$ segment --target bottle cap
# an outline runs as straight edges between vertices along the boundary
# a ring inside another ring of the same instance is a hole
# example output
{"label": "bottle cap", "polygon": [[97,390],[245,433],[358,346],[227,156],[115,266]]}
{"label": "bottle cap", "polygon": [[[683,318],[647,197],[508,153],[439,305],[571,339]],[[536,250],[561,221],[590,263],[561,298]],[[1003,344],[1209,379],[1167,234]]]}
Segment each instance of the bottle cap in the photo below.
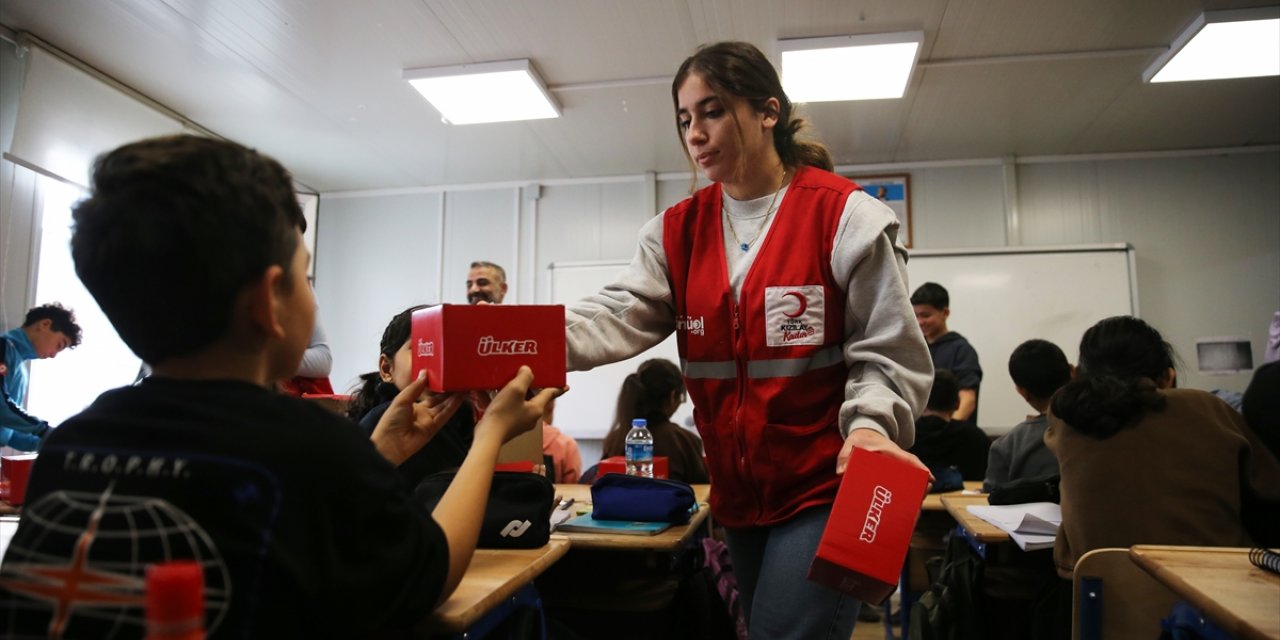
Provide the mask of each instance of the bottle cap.
{"label": "bottle cap", "polygon": [[647,420],[642,418],[633,419],[631,423],[633,427],[647,427]]}
{"label": "bottle cap", "polygon": [[192,631],[201,631],[204,623],[204,584],[202,567],[197,561],[169,561],[147,567],[146,614],[149,637],[161,638],[168,637],[183,637]]}

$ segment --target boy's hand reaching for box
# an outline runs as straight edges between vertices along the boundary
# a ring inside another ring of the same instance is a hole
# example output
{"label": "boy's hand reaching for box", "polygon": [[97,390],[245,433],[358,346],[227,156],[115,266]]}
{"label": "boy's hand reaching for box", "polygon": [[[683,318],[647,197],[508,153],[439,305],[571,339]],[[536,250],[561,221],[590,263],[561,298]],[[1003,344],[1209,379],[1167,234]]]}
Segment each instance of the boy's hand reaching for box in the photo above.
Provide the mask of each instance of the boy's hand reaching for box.
{"label": "boy's hand reaching for box", "polygon": [[426,371],[421,371],[418,377],[397,394],[375,428],[371,440],[380,453],[394,465],[398,466],[419,450],[445,426],[462,404],[464,398],[456,394],[428,394]]}

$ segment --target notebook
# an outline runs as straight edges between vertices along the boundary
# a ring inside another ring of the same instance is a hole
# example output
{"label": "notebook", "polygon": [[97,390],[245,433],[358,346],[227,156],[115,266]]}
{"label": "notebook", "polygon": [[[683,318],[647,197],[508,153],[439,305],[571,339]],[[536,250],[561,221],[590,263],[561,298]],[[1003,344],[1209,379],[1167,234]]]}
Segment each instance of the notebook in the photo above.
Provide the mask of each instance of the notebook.
{"label": "notebook", "polygon": [[594,519],[591,514],[584,514],[568,520],[559,526],[557,530],[568,532],[602,533],[645,536],[657,534],[673,526],[671,523],[659,522],[604,520]]}

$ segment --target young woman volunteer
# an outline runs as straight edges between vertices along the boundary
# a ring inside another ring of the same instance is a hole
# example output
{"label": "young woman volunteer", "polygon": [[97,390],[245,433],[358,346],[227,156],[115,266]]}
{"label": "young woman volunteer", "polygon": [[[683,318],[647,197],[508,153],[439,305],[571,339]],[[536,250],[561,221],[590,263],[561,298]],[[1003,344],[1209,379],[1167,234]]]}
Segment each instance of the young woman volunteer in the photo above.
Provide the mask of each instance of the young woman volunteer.
{"label": "young woman volunteer", "polygon": [[569,367],[578,371],[629,357],[658,343],[675,330],[697,428],[703,438],[712,482],[710,501],[714,517],[724,525],[752,638],[849,637],[858,608],[857,601],[805,580],[852,447],[880,451],[924,468],[905,448],[913,442],[913,418],[928,397],[933,365],[915,320],[905,279],[905,252],[897,241],[898,222],[893,212],[848,180],[830,173],[832,161],[823,145],[796,139],[806,123],[795,117],[775,70],[759,50],[747,43],[725,42],[702,47],[682,64],[671,86],[678,132],[691,164],[712,183],[643,226],[635,259],[615,283],[566,310]]}

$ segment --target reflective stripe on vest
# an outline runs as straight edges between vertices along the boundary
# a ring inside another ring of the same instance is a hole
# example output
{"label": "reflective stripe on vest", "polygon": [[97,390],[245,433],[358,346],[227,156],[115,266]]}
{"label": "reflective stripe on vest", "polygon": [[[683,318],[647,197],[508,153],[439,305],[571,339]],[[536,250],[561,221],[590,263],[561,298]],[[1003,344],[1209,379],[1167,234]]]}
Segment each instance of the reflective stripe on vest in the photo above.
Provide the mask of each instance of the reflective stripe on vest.
{"label": "reflective stripe on vest", "polygon": [[682,357],[681,362],[682,373],[685,377],[691,379],[733,379],[737,376],[736,361],[731,361],[690,362]]}
{"label": "reflective stripe on vest", "polygon": [[[801,358],[754,360],[747,363],[747,376],[754,379],[796,377],[811,371],[843,363],[843,347],[831,346],[821,349],[808,358]],[[691,379],[733,379],[736,375],[736,363],[731,361],[694,362],[682,359],[681,366],[685,376]]]}

